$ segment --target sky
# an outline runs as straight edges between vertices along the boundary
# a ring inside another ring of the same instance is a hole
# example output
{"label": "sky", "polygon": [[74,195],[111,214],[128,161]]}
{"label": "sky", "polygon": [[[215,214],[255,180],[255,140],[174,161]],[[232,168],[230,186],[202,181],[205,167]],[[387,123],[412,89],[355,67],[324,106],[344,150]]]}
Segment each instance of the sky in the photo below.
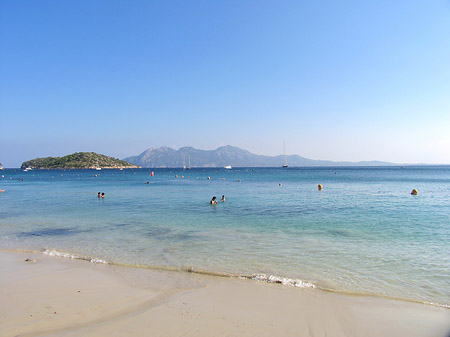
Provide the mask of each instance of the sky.
{"label": "sky", "polygon": [[378,160],[400,163],[450,164],[450,0],[344,1],[327,0],[309,1],[252,1],[242,0],[212,1],[174,1],[2,0],[0,4],[0,161],[4,167],[19,167],[23,161],[38,157],[61,156],[80,151],[90,151],[121,158],[138,154],[150,147],[169,146],[175,148],[190,146],[202,149],[213,149],[225,145],[233,145],[257,154],[280,155],[285,141],[287,153],[314,159],[345,161]]}

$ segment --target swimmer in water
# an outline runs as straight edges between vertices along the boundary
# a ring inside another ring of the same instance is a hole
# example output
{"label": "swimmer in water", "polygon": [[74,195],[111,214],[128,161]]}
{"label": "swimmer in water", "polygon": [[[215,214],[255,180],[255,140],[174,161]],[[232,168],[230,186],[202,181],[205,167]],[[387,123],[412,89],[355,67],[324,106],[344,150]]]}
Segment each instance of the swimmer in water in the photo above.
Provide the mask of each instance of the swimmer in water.
{"label": "swimmer in water", "polygon": [[98,196],[97,194],[98,198],[101,198],[101,192],[98,192]]}
{"label": "swimmer in water", "polygon": [[105,197],[105,193],[103,191],[101,194],[101,198],[104,198]]}
{"label": "swimmer in water", "polygon": [[226,201],[225,196],[226,195],[222,195],[222,197],[221,201],[224,202]]}
{"label": "swimmer in water", "polygon": [[218,202],[215,196],[214,195],[210,202],[211,205],[216,205]]}

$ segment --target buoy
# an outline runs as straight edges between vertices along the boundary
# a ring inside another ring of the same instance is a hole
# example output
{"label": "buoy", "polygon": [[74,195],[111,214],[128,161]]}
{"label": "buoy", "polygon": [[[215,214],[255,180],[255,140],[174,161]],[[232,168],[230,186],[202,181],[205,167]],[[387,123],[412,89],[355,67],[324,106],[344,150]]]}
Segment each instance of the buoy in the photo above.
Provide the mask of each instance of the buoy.
{"label": "buoy", "polygon": [[154,176],[154,172],[152,171],[150,175],[150,176]]}
{"label": "buoy", "polygon": [[5,190],[4,189],[0,189],[0,192],[5,192]]}
{"label": "buoy", "polygon": [[318,186],[318,190],[322,190],[323,187],[322,184],[319,184]]}
{"label": "buoy", "polygon": [[417,189],[413,189],[411,192],[411,195],[417,195],[418,194],[418,190]]}

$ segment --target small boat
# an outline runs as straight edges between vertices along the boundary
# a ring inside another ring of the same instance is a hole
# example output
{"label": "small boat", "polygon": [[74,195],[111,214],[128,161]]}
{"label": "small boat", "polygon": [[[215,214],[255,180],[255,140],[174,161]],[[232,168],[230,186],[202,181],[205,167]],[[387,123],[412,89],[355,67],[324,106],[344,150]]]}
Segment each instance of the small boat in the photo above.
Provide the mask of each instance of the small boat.
{"label": "small boat", "polygon": [[186,158],[185,157],[187,156],[183,155],[183,170],[191,170],[191,159],[189,154],[188,157],[188,164],[186,167],[186,160],[185,160]]}
{"label": "small boat", "polygon": [[25,172],[32,170],[30,167],[28,167],[23,170]]}
{"label": "small boat", "polygon": [[232,169],[232,166],[228,165],[223,168],[227,169]]}
{"label": "small boat", "polygon": [[283,150],[284,158],[284,165],[283,163],[282,168],[287,168],[288,166],[286,151],[286,146],[284,141],[284,152]]}

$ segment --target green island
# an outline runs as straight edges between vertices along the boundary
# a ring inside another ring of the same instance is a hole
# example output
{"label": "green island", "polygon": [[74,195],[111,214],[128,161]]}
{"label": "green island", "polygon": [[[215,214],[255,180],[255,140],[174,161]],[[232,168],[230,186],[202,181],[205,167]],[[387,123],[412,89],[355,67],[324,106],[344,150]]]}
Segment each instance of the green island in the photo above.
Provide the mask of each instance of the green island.
{"label": "green island", "polygon": [[96,169],[100,168],[109,169],[134,168],[139,168],[141,167],[128,162],[104,155],[91,152],[78,152],[62,157],[54,157],[38,158],[23,162],[20,168],[25,169],[29,168],[34,169]]}

